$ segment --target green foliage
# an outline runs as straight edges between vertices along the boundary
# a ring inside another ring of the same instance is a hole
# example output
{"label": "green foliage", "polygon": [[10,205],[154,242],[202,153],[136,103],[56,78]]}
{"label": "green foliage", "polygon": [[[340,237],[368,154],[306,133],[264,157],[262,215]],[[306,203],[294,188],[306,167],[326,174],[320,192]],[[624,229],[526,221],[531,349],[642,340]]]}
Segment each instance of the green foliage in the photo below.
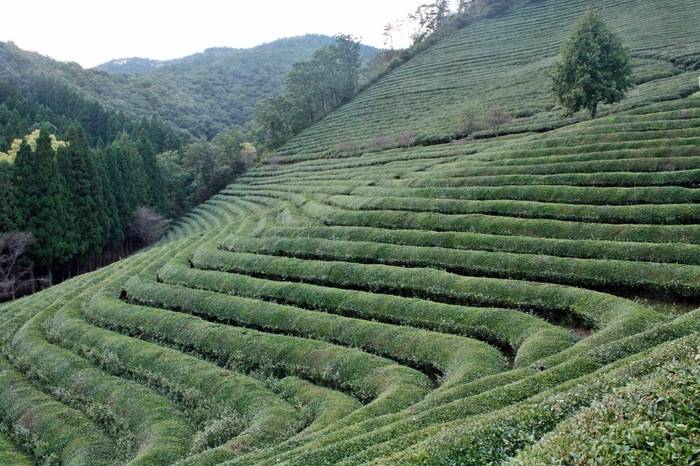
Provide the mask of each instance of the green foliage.
{"label": "green foliage", "polygon": [[[280,93],[284,84],[284,78],[294,62],[309,59],[314,51],[333,42],[331,37],[319,35],[307,35],[274,41],[249,49],[214,48],[177,60],[170,61],[146,74],[123,74],[122,70],[113,68],[103,71],[101,66],[93,70],[85,70],[75,64],[61,63],[31,52],[22,51],[11,43],[0,43],[0,81],[7,80],[10,85],[24,90],[32,88],[38,103],[57,115],[67,114],[69,119],[80,118],[75,122],[83,126],[92,146],[100,138],[108,145],[120,131],[128,131],[129,121],[157,115],[158,120],[181,132],[208,139],[236,125],[249,125],[254,116],[254,108],[260,100]],[[156,146],[156,152],[177,149],[174,145]],[[363,56],[367,58],[376,50],[363,45]],[[166,130],[169,140],[178,135]],[[27,131],[19,131],[14,137],[19,137]],[[2,111],[0,111],[0,127],[2,122]],[[47,78],[35,78],[42,75]]]}
{"label": "green foliage", "polygon": [[700,394],[700,374],[696,357],[672,363],[637,381],[606,396],[559,426],[536,444],[521,453],[509,463],[519,465],[534,464],[578,464],[583,461],[593,465],[616,464],[625,465],[648,464],[695,464],[700,458],[696,444],[700,439],[700,423],[698,402]]}
{"label": "green foliage", "polygon": [[632,72],[631,59],[620,38],[607,27],[599,11],[591,10],[585,14],[574,27],[561,53],[561,61],[555,62],[552,74],[552,90],[559,103],[572,113],[586,108],[595,119],[599,104],[612,104],[622,100],[626,91],[632,87],[631,72]]}
{"label": "green foliage", "polygon": [[217,134],[211,141],[200,139],[185,145],[178,151],[169,151],[158,155],[157,167],[162,174],[161,187],[164,183],[167,199],[173,211],[178,214],[189,211],[195,206],[207,200],[223,189],[238,176],[258,162],[257,152],[241,131],[235,129]]}
{"label": "green foliage", "polygon": [[316,50],[310,60],[297,62],[293,65],[287,76],[283,95],[263,100],[256,108],[256,124],[259,137],[267,149],[276,149],[292,137],[315,123],[337,108],[346,103],[354,96],[359,82],[361,61],[360,44],[350,36],[338,35],[335,39],[335,43]]}
{"label": "green foliage", "polygon": [[[69,191],[70,200],[68,209],[71,211],[74,222],[73,228],[74,237],[71,241],[77,244],[76,255],[81,262],[85,261],[91,256],[100,252],[103,248],[105,232],[100,221],[103,217],[100,215],[103,202],[102,194],[94,164],[84,133],[81,128],[73,127],[69,131],[66,138],[67,145],[59,150],[58,158],[66,187]],[[68,224],[63,226],[68,229]]]}
{"label": "green foliage", "polygon": [[4,161],[0,161],[0,223],[2,231],[15,231],[16,200],[13,179],[13,168],[11,164]]}
{"label": "green foliage", "polygon": [[[677,67],[672,63],[694,50],[694,44],[700,40],[696,29],[689,26],[686,15],[698,5],[688,0],[662,8],[645,1],[633,8],[608,0],[569,0],[527,1],[513,1],[500,17],[475,19],[430,47],[428,52],[398,67],[347,105],[318,123],[313,131],[300,134],[277,152],[287,162],[333,157],[338,145],[352,142],[363,148],[377,133],[388,137],[404,131],[416,131],[416,143],[435,144],[455,140],[461,133],[455,125],[465,101],[485,109],[500,108],[513,119],[495,130],[489,128],[474,133],[475,138],[532,131],[546,131],[585,119],[583,115],[562,119],[560,110],[552,101],[549,82],[546,77],[572,26],[587,9],[598,8],[609,22],[610,28],[619,31],[632,56],[635,74],[646,77],[623,102],[602,109],[607,113],[641,106],[654,102],[678,99],[697,91],[697,77],[684,66]],[[667,48],[662,60],[652,59],[650,49],[660,53]],[[649,35],[644,31],[655,30],[659,34]]]}
{"label": "green foliage", "polygon": [[37,143],[37,150],[33,152],[29,144],[23,143],[18,150],[15,162],[15,182],[18,204],[18,213],[17,226],[19,230],[32,232],[36,239],[29,254],[39,267],[50,267],[55,263],[64,263],[72,259],[75,253],[75,243],[69,242],[71,232],[63,227],[71,220],[67,211],[68,195],[58,168],[47,127],[42,127]]}
{"label": "green foliage", "polygon": [[66,406],[39,390],[18,371],[14,369],[4,356],[0,360],[0,378],[4,388],[4,395],[0,404],[0,413],[6,425],[15,426],[10,431],[10,438],[28,453],[50,463],[60,460],[66,462],[87,462],[95,464],[109,464],[114,446],[112,440],[93,423],[78,411]]}

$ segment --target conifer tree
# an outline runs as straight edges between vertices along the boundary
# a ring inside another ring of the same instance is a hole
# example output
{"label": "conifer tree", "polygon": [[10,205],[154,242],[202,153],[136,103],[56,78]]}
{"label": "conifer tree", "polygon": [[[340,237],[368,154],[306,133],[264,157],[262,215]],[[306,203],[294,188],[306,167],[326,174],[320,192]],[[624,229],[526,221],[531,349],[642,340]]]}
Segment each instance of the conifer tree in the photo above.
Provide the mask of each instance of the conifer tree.
{"label": "conifer tree", "polygon": [[136,144],[137,149],[141,157],[144,171],[146,178],[148,194],[146,204],[152,206],[162,213],[167,213],[169,209],[168,203],[165,195],[163,178],[159,167],[157,163],[155,152],[146,132],[142,130],[139,134]]}
{"label": "conifer tree", "polygon": [[[148,182],[144,166],[143,159],[136,146],[132,138],[126,133],[122,132],[113,144],[120,149],[122,156],[127,160],[128,169],[124,171],[126,167],[122,167],[122,176],[130,178],[134,194],[136,200],[131,207],[132,211],[139,206],[148,204],[150,197]],[[130,211],[129,217],[132,215]]]}
{"label": "conifer tree", "polygon": [[632,87],[631,72],[631,60],[618,35],[608,29],[600,13],[596,9],[585,13],[573,29],[561,53],[561,60],[555,63],[552,75],[552,92],[559,103],[571,114],[583,109],[589,110],[592,119],[596,117],[599,104],[612,104],[623,99],[626,91]]}
{"label": "conifer tree", "polygon": [[59,155],[61,160],[64,175],[71,198],[71,207],[75,216],[75,231],[78,237],[77,244],[77,257],[80,262],[86,262],[91,256],[100,252],[102,245],[103,232],[99,216],[99,208],[98,199],[101,195],[100,189],[97,183],[96,172],[83,128],[74,126],[68,130],[66,137],[67,146],[59,148]]}
{"label": "conifer tree", "polygon": [[109,175],[106,161],[104,156],[104,152],[99,150],[94,153],[93,160],[95,168],[97,185],[101,188],[97,198],[99,208],[98,219],[103,231],[102,244],[104,248],[111,246],[113,248],[124,242],[124,234],[122,230],[115,199],[113,182]]}
{"label": "conifer tree", "polygon": [[123,241],[123,233],[130,222],[133,211],[136,209],[138,201],[136,194],[136,190],[131,173],[132,170],[128,159],[125,152],[119,144],[115,142],[105,149],[105,160],[106,170],[111,183],[111,191],[114,196],[117,215],[116,220],[115,231],[122,232],[121,236]]}
{"label": "conifer tree", "polygon": [[32,151],[25,140],[21,144],[15,160],[15,185],[17,189],[17,202],[21,220],[17,225],[19,230],[32,232],[36,239],[30,248],[30,255],[37,266],[47,268],[50,277],[53,266],[65,263],[72,259],[75,252],[74,245],[67,242],[65,225],[69,223],[66,207],[67,196],[62,181],[51,144],[50,134],[46,126],[42,126],[37,141],[36,151]]}
{"label": "conifer tree", "polygon": [[10,232],[16,229],[15,223],[16,207],[15,191],[13,183],[13,165],[5,161],[0,161],[0,232]]}

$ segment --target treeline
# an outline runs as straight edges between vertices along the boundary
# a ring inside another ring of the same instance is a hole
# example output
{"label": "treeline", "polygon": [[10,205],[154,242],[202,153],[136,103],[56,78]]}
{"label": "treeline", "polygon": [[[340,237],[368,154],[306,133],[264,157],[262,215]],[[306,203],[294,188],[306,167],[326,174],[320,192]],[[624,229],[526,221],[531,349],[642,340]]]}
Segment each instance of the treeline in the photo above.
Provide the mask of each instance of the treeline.
{"label": "treeline", "polygon": [[[0,80],[10,82],[27,95],[43,87],[40,82],[47,78],[59,82],[84,98],[97,102],[107,110],[115,112],[112,117],[125,116],[124,122],[137,121],[144,115],[155,115],[161,120],[179,131],[185,131],[196,137],[211,139],[217,134],[236,126],[249,129],[254,116],[254,107],[262,99],[279,94],[284,83],[285,76],[294,62],[309,59],[315,50],[333,42],[333,37],[317,35],[281,39],[248,49],[214,48],[172,61],[146,74],[124,74],[128,69],[112,66],[84,69],[76,63],[59,62],[32,52],[22,50],[10,42],[0,42]],[[79,121],[84,128],[91,145],[95,144],[87,119]],[[370,56],[375,49],[363,45],[364,56]],[[120,127],[116,132],[111,131],[113,139],[120,130],[130,131]]]}
{"label": "treeline", "polygon": [[[358,92],[374,83],[391,71],[449,35],[480,19],[504,14],[513,4],[524,2],[531,3],[539,0],[460,0],[455,11],[451,10],[449,0],[439,0],[433,3],[422,4],[405,19],[385,25],[384,33],[389,50],[377,51],[363,68],[359,42],[347,35],[338,35],[334,44],[328,45],[315,51],[310,60],[295,62],[287,75],[282,95],[262,100],[255,108],[255,135],[261,146],[268,151],[274,151],[295,136],[353,98]],[[411,45],[404,50],[394,50],[393,36],[404,34],[410,35]]]}
{"label": "treeline", "polygon": [[[127,254],[138,244],[140,232],[133,230],[136,220],[134,214],[140,207],[149,206],[152,211],[167,212],[168,206],[163,189],[163,183],[152,146],[143,131],[135,140],[125,132],[103,150],[90,150],[84,130],[79,126],[73,126],[66,132],[65,141],[58,141],[50,133],[47,125],[28,138],[23,138],[9,158],[0,162],[0,230],[7,236],[16,232],[29,233],[33,237],[25,246],[26,252],[13,271],[28,270],[30,277],[26,282],[34,288],[37,277],[44,277],[43,282],[49,285]],[[157,221],[162,229],[165,225],[165,217],[159,214]],[[17,252],[8,249],[0,252],[3,256]],[[12,278],[12,270],[7,274]]]}
{"label": "treeline", "polygon": [[166,196],[174,216],[180,216],[211,197],[227,186],[239,175],[258,162],[258,155],[255,148],[240,130],[232,129],[218,134],[209,141],[205,139],[199,139],[183,145],[179,150],[166,151],[157,155],[158,165],[163,177]]}
{"label": "treeline", "polygon": [[19,139],[37,129],[37,125],[43,122],[51,125],[51,131],[60,137],[65,134],[71,126],[78,125],[83,128],[88,144],[93,147],[103,148],[117,139],[120,133],[136,134],[141,131],[145,131],[156,152],[179,149],[188,139],[154,116],[149,120],[133,121],[120,112],[109,111],[96,101],[88,99],[56,80],[45,77],[34,77],[26,91],[7,81],[0,80],[0,127],[2,131],[0,138],[0,152],[7,152],[14,140]]}
{"label": "treeline", "polygon": [[238,130],[222,132],[211,140],[194,140],[187,134],[182,135],[155,117],[132,121],[122,114],[105,110],[99,103],[86,99],[53,79],[40,78],[28,93],[6,82],[0,83],[0,299],[17,296],[35,288],[54,283],[120,258],[158,239],[169,219],[181,215],[218,192],[256,160],[256,150]]}
{"label": "treeline", "polygon": [[279,147],[294,136],[312,125],[337,108],[351,100],[358,87],[362,62],[360,52],[360,44],[349,35],[337,35],[335,43],[316,50],[310,60],[295,62],[286,78],[284,92],[279,96],[265,99],[257,105],[255,110],[256,118],[257,136],[262,145],[268,150],[273,150]]}

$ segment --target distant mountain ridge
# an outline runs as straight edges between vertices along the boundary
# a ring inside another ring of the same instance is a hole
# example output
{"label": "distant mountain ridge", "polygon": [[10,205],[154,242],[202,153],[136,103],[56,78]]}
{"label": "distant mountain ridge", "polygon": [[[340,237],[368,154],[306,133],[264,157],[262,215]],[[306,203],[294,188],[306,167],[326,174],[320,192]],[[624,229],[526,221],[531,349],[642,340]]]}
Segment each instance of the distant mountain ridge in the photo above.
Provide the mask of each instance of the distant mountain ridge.
{"label": "distant mountain ridge", "polygon": [[159,60],[137,57],[132,57],[130,58],[125,58],[113,59],[109,61],[92,68],[93,70],[104,71],[110,73],[122,73],[131,74],[148,73],[154,70],[162,67],[166,65],[168,61]]}
{"label": "distant mountain ridge", "polygon": [[[196,137],[210,138],[220,132],[236,126],[247,127],[252,123],[256,102],[280,93],[288,71],[295,62],[309,59],[314,51],[333,42],[333,36],[309,35],[280,39],[248,49],[216,47],[179,59],[163,61],[135,57],[112,60],[94,69],[85,69],[75,62],[60,62],[36,53],[22,50],[10,42],[0,42],[0,81],[6,81],[28,93],[35,87],[38,79],[52,79],[99,103],[107,109],[124,113],[127,117],[138,119],[154,115],[169,124]],[[377,49],[363,45],[362,54],[368,59]]]}

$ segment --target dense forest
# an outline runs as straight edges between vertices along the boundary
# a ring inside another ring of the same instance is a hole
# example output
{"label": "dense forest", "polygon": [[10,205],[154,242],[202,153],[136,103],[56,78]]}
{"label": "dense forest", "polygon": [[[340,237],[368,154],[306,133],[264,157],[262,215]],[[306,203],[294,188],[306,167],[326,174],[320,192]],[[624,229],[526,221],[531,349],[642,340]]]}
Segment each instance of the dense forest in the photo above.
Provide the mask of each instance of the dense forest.
{"label": "dense forest", "polygon": [[257,160],[255,149],[237,129],[223,132],[210,141],[193,139],[154,116],[134,121],[123,114],[107,110],[97,102],[86,98],[57,80],[45,77],[34,79],[30,92],[25,92],[6,80],[0,82],[0,299],[11,297],[57,282],[125,256],[137,248],[152,243],[162,234],[168,219],[177,217],[214,194]]}
{"label": "dense forest", "polygon": [[[124,112],[109,109],[66,82],[61,74],[26,74],[11,80],[6,72],[0,82],[0,179],[3,187],[0,217],[0,278],[0,298],[15,297],[41,286],[50,285],[130,254],[136,248],[150,244],[160,237],[170,219],[180,217],[224,188],[239,175],[258,162],[261,152],[255,147],[271,146],[262,131],[247,134],[235,125],[211,135],[184,127],[175,127],[153,113],[136,120]],[[357,90],[362,60],[360,44],[347,36],[339,36],[330,43],[317,49],[308,62],[300,61],[292,65],[283,99],[300,90],[301,79],[324,91],[319,108],[306,107],[311,113],[302,115],[300,123],[294,123],[297,132],[351,98]],[[167,64],[176,77],[188,76],[188,72],[202,73],[210,78],[200,86],[209,89],[211,99],[216,99],[217,86],[211,84],[211,56],[218,55],[220,60],[231,59],[232,49],[212,49],[202,54]],[[304,44],[328,41],[324,36],[305,36]],[[271,95],[275,90],[253,85],[259,95]],[[168,85],[181,89],[188,88],[175,80]],[[208,136],[195,138],[192,133]]]}

